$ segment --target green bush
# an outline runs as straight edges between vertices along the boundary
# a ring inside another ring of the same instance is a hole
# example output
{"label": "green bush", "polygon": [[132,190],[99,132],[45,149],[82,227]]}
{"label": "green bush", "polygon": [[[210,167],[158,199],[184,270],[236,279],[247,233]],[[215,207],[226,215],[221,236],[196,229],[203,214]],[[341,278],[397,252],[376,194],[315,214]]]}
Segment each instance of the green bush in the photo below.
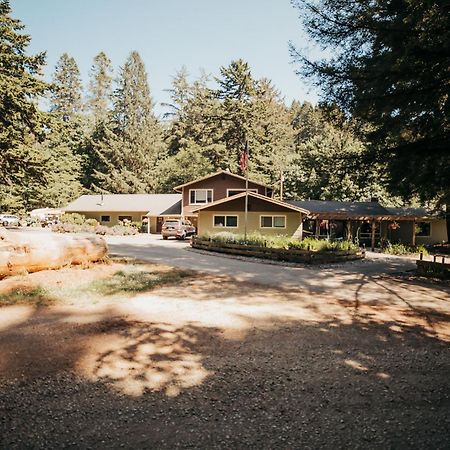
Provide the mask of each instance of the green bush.
{"label": "green bush", "polygon": [[222,232],[214,234],[208,234],[198,238],[205,239],[215,242],[229,244],[234,244],[254,246],[259,246],[269,248],[309,250],[318,252],[329,251],[355,251],[359,249],[358,246],[348,241],[336,241],[320,240],[313,238],[308,238],[301,240],[292,237],[280,236],[266,236],[259,233],[252,233],[248,234],[246,239],[241,235],[228,232]]}
{"label": "green bush", "polygon": [[80,225],[68,223],[60,223],[52,226],[52,231],[62,233],[89,233],[101,235],[133,235],[138,234],[138,230],[133,227],[121,225],[118,225],[111,227],[100,225],[93,226],[86,223]]}
{"label": "green bush", "polygon": [[99,225],[99,223],[96,219],[90,218],[91,219],[86,219],[84,223],[86,225],[95,227]]}
{"label": "green bush", "polygon": [[68,213],[61,215],[61,216],[59,220],[61,223],[67,224],[80,225],[84,224],[86,220],[84,215],[83,215],[76,213]]}
{"label": "green bush", "polygon": [[421,253],[421,251],[424,255],[428,255],[428,252],[424,245],[412,246],[408,245],[399,243],[400,244],[391,244],[389,241],[383,249],[382,248],[383,253],[395,255],[405,255]]}

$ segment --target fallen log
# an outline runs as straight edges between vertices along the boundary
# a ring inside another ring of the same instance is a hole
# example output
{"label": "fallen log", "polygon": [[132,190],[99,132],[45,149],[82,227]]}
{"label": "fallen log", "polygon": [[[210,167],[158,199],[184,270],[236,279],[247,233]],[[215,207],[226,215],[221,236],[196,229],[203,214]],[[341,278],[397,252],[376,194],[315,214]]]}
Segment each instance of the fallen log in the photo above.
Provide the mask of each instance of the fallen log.
{"label": "fallen log", "polygon": [[99,261],[107,255],[108,250],[106,242],[101,236],[68,235],[34,232],[11,232],[0,227],[0,278],[25,272],[34,272],[49,269],[58,269],[66,266],[84,264]]}

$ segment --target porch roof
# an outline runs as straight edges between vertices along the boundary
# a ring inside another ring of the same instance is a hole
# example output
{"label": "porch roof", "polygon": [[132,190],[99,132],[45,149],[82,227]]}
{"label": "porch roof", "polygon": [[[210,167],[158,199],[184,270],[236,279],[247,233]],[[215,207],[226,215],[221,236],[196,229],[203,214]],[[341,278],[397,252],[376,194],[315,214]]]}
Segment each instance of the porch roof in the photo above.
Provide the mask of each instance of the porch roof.
{"label": "porch roof", "polygon": [[378,202],[360,202],[338,201],[306,200],[288,200],[287,203],[306,209],[310,211],[309,217],[315,219],[333,219],[344,220],[348,219],[359,220],[373,219],[380,220],[410,220],[431,218],[430,214],[423,208],[412,208],[406,207],[396,208],[384,207]]}

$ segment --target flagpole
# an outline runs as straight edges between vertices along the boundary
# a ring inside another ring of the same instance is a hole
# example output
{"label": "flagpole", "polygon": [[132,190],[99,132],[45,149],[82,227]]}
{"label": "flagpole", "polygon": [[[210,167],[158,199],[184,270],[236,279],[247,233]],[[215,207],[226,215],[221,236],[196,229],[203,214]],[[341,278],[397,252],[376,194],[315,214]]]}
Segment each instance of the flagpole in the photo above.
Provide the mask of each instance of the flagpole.
{"label": "flagpole", "polygon": [[245,154],[244,158],[246,162],[246,167],[245,165],[246,173],[246,184],[245,191],[246,193],[245,198],[245,202],[244,223],[244,241],[248,240],[247,239],[247,230],[248,210],[248,141],[246,141],[245,148]]}

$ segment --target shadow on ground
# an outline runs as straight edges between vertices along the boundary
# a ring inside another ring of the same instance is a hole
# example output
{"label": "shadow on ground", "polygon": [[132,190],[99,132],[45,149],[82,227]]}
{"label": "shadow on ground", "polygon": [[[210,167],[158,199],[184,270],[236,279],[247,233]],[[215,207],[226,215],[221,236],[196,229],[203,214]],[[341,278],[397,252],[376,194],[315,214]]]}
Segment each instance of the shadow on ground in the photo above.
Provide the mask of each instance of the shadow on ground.
{"label": "shadow on ground", "polygon": [[[292,320],[268,314],[250,322],[245,309],[233,313],[246,323],[246,332],[235,338],[225,337],[223,328],[189,320],[182,324],[148,320],[142,321],[125,316],[111,305],[83,312],[68,309],[15,307],[4,309],[0,340],[0,448],[9,448],[154,448],[448,448],[450,441],[450,354],[447,342],[432,334],[425,323],[413,320],[402,322],[390,317],[353,314],[356,303],[345,308],[353,315],[351,321],[314,314],[315,320]],[[447,323],[450,317],[442,312],[440,320]]]}

